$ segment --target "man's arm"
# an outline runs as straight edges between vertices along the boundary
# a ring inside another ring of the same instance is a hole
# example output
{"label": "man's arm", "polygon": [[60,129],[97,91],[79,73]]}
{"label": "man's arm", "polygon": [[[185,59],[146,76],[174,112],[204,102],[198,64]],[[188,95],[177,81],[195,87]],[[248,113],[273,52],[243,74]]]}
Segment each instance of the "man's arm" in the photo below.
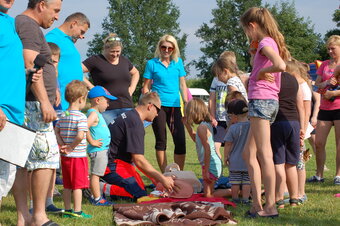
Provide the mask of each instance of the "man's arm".
{"label": "man's arm", "polygon": [[[37,99],[40,103],[41,105],[41,109],[43,117],[43,121],[46,122],[50,122],[56,119],[56,113],[51,104],[49,101],[46,89],[44,83],[43,78],[40,78],[39,80],[33,83],[32,84],[31,89]],[[23,55],[24,53],[25,68],[29,69],[34,67],[34,60],[39,53],[33,50],[25,49],[24,48]]]}
{"label": "man's arm", "polygon": [[173,191],[175,187],[173,178],[169,177],[165,177],[164,175],[160,173],[156,170],[154,168],[147,160],[142,154],[132,154],[132,160],[138,168],[139,169],[147,176],[153,181],[156,181],[161,183],[164,187],[166,189],[171,192],[172,191]]}

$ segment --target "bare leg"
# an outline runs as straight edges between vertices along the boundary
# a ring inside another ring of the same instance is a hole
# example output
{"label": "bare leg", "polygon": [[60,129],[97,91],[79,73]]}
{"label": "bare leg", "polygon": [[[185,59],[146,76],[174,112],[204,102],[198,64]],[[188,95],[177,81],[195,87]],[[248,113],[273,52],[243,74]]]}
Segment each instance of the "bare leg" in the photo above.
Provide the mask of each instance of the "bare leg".
{"label": "bare leg", "polygon": [[167,160],[166,151],[164,150],[156,150],[156,156],[159,167],[162,173],[164,173],[165,169],[167,165]]}
{"label": "bare leg", "polygon": [[216,197],[231,197],[231,189],[217,189],[213,192],[213,196]]}
{"label": "bare leg", "polygon": [[257,160],[256,153],[257,152],[254,138],[252,130],[252,128],[250,128],[247,140],[243,154],[243,158],[246,162],[248,167],[248,172],[251,183],[251,192],[253,203],[251,212],[253,213],[262,210],[261,195],[261,173],[259,164]]}
{"label": "bare leg", "polygon": [[259,118],[251,118],[251,124],[252,130],[256,128],[256,132],[253,133],[256,145],[257,151],[257,156],[260,167],[259,175],[254,176],[262,176],[265,190],[266,203],[263,209],[259,214],[263,216],[277,214],[277,211],[275,203],[275,174],[272,173],[276,171],[275,170],[273,159],[273,153],[271,148],[270,137],[270,125],[269,121]]}
{"label": "bare leg", "polygon": [[284,196],[285,185],[286,183],[286,179],[285,164],[275,164],[276,181],[275,192],[276,201],[283,200]]}
{"label": "bare leg", "polygon": [[65,210],[70,210],[71,208],[71,200],[72,190],[70,189],[66,189],[64,188],[63,192],[63,196],[64,206]]}
{"label": "bare leg", "polygon": [[317,168],[316,175],[322,178],[323,176],[325,160],[326,160],[326,153],[325,148],[327,140],[328,135],[333,124],[333,122],[329,121],[319,121],[318,119],[316,130],[316,138],[315,142],[316,150],[316,160]]}
{"label": "bare leg", "polygon": [[250,185],[242,185],[242,197],[244,200],[249,199],[250,195],[251,187]]}
{"label": "bare leg", "polygon": [[285,163],[285,168],[287,181],[287,185],[289,193],[291,199],[297,199],[298,197],[298,179],[296,165],[286,164]]}
{"label": "bare leg", "polygon": [[183,170],[184,169],[186,154],[178,155],[179,154],[174,154],[174,162],[178,164],[180,168],[180,170]]}
{"label": "bare leg", "polygon": [[29,225],[32,219],[31,220],[31,215],[29,214],[29,210],[27,205],[28,185],[27,179],[28,177],[27,170],[23,168],[19,169],[17,169],[17,171],[15,181],[13,185],[12,191],[15,201],[17,212],[17,225],[20,226]]}
{"label": "bare leg", "polygon": [[75,189],[74,191],[73,189],[73,193],[74,207],[74,211],[77,212],[81,211],[82,209],[82,189]]}
{"label": "bare leg", "polygon": [[56,169],[52,169],[53,171],[51,180],[49,184],[49,190],[48,188],[47,198],[51,198],[53,199],[54,190],[55,186],[56,174]]}
{"label": "bare leg", "polygon": [[50,182],[53,175],[53,169],[37,169],[33,171],[32,176],[31,187],[32,185],[33,205],[33,214],[32,225],[41,225],[49,221],[45,211],[45,204],[47,196],[49,189]]}
{"label": "bare leg", "polygon": [[305,189],[306,173],[305,168],[303,169],[299,169],[297,170],[298,180],[298,197],[300,198],[304,196],[305,194]]}
{"label": "bare leg", "polygon": [[336,144],[336,176],[340,176],[340,120],[335,120],[337,121],[334,121],[335,132]]}
{"label": "bare leg", "polygon": [[232,185],[231,190],[232,195],[232,199],[237,200],[235,199],[239,199],[240,185]]}
{"label": "bare leg", "polygon": [[213,197],[214,185],[215,184],[210,182],[204,181],[204,196],[207,197]]}
{"label": "bare leg", "polygon": [[91,192],[94,198],[95,199],[99,199],[97,198],[101,197],[100,187],[99,180],[99,176],[92,174],[91,173],[90,182],[90,186]]}

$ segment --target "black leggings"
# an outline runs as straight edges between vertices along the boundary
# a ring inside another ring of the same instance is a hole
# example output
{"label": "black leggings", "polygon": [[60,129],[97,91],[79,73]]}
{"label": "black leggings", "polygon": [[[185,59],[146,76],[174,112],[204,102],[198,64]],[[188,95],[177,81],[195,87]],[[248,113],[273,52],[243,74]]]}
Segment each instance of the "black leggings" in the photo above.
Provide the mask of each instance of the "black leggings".
{"label": "black leggings", "polygon": [[185,133],[184,126],[182,122],[182,116],[180,107],[166,107],[162,106],[160,111],[157,116],[153,121],[152,125],[156,140],[155,149],[158,150],[166,150],[167,140],[166,124],[167,124],[172,135],[174,142],[175,148],[174,153],[180,155],[186,154],[186,148]]}

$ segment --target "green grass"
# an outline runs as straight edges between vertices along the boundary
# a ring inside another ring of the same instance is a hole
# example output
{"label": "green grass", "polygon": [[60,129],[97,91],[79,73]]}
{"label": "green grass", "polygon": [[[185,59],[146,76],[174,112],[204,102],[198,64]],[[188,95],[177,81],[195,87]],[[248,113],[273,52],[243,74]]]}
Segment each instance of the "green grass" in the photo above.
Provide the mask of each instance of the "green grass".
{"label": "green grass", "polygon": [[[244,218],[243,215],[250,208],[246,206],[242,206],[234,208],[230,207],[228,209],[233,213],[235,218],[239,223],[239,225],[330,225],[340,225],[340,198],[334,198],[332,194],[340,192],[340,186],[333,185],[333,179],[335,171],[335,143],[333,129],[327,142],[327,160],[326,165],[330,170],[325,172],[325,183],[321,184],[306,184],[306,192],[308,196],[308,200],[306,204],[293,208],[287,207],[280,211],[280,217],[277,219],[257,219],[253,220]],[[57,215],[49,215],[50,219],[62,225],[99,225],[104,226],[113,224],[113,219],[112,208],[108,207],[100,207],[92,206],[87,200],[83,200],[83,209],[85,213],[91,214],[95,217],[89,220],[79,219],[64,219]],[[16,225],[16,211],[13,196],[9,195],[8,197],[3,199],[2,208],[0,215],[0,224],[4,225]],[[198,162],[194,144],[187,135],[187,157],[185,169],[194,171],[198,177],[201,177],[201,168]],[[145,148],[145,154],[147,158],[154,167],[158,169],[154,151],[154,138],[151,127],[148,127],[146,131]],[[306,166],[307,172],[307,178],[315,174],[315,157],[313,153],[313,156]],[[168,146],[168,163],[172,162],[173,157],[172,152],[173,148],[171,136],[169,137]],[[57,197],[54,201],[59,208],[63,206],[61,198]],[[144,176],[145,184],[149,184],[151,181]],[[225,167],[223,175],[228,175],[228,171]],[[57,187],[62,191],[62,186]]]}

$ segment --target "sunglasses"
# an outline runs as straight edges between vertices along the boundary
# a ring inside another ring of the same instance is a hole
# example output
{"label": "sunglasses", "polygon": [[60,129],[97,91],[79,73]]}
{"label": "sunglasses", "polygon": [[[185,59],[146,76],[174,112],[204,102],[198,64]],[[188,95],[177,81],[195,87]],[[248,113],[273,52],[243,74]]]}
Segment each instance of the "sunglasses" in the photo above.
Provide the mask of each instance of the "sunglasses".
{"label": "sunglasses", "polygon": [[121,38],[117,37],[111,37],[109,38],[108,38],[106,42],[120,41],[121,41]]}
{"label": "sunglasses", "polygon": [[163,51],[169,50],[167,51],[170,52],[171,52],[175,49],[172,47],[162,46],[159,48]]}
{"label": "sunglasses", "polygon": [[159,113],[161,109],[156,106],[156,105],[152,103],[152,105],[156,108],[157,114]]}

